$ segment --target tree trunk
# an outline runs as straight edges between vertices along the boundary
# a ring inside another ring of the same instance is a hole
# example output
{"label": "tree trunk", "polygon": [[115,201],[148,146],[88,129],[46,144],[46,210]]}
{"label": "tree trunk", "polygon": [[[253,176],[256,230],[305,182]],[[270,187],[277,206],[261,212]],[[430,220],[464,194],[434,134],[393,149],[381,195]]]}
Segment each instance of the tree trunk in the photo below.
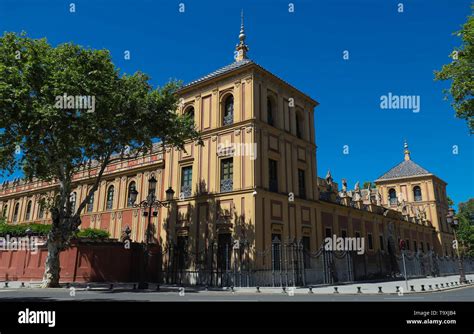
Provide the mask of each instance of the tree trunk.
{"label": "tree trunk", "polygon": [[60,241],[50,240],[50,237],[48,237],[48,243],[47,241],[48,250],[48,254],[45,265],[45,272],[43,277],[43,281],[41,287],[44,288],[50,288],[59,287],[60,269],[60,263],[59,258],[60,252],[62,248],[62,244]]}

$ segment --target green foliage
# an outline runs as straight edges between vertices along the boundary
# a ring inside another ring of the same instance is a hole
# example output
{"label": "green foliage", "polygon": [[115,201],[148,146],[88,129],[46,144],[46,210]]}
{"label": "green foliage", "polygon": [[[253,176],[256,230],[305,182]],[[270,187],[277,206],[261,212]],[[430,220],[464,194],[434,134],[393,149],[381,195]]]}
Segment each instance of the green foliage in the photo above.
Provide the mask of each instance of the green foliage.
{"label": "green foliage", "polygon": [[472,198],[467,201],[468,202],[459,203],[458,209],[459,208],[457,216],[459,219],[459,226],[457,232],[457,236],[461,247],[466,255],[474,257],[474,199]]}
{"label": "green foliage", "polygon": [[12,237],[21,237],[27,235],[27,230],[29,229],[31,235],[38,236],[45,236],[49,233],[51,229],[51,225],[39,224],[36,223],[12,225],[13,224],[0,223],[0,236],[4,237],[9,234]]}
{"label": "green foliage", "polygon": [[[25,34],[5,33],[0,40],[0,130],[0,176],[4,171],[10,173],[21,167],[27,179],[35,178],[58,181],[59,186],[58,195],[54,197],[51,209],[56,209],[60,220],[79,215],[96,189],[95,183],[87,197],[76,206],[76,212],[71,212],[70,196],[72,176],[80,170],[97,168],[99,172],[114,161],[135,157],[150,150],[154,142],[158,139],[174,147],[184,148],[184,141],[200,139],[191,119],[177,115],[177,91],[180,87],[180,82],[172,81],[157,89],[152,88],[146,75],[139,72],[132,75],[121,75],[112,62],[109,51],[88,49],[69,43],[53,47],[44,39],[30,39]],[[95,97],[95,107],[93,111],[78,107],[58,106],[58,98],[65,95],[73,97],[86,96]],[[96,183],[100,180],[102,173],[97,173]],[[76,226],[70,226],[71,233]],[[22,155],[17,154],[19,148]]]}
{"label": "green foliage", "polygon": [[450,207],[454,206],[454,202],[448,195],[447,198],[448,206]]}
{"label": "green foliage", "polygon": [[449,94],[452,99],[452,105],[456,112],[456,116],[467,121],[471,134],[474,133],[474,79],[473,71],[474,65],[474,16],[471,14],[468,18],[467,22],[463,25],[461,30],[454,33],[462,39],[462,46],[455,49],[451,55],[452,62],[442,67],[441,71],[435,71],[435,80],[451,80],[451,86],[449,91],[445,91],[446,99]]}
{"label": "green foliage", "polygon": [[81,230],[77,233],[77,237],[79,238],[96,239],[108,239],[111,235],[106,231],[99,229],[89,228],[85,228],[87,229]]}

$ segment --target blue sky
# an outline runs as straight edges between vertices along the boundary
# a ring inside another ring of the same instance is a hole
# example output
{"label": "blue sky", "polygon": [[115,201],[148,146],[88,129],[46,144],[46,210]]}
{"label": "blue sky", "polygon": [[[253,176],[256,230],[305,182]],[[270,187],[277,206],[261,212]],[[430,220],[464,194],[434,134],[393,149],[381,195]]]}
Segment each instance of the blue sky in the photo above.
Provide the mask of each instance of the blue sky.
{"label": "blue sky", "polygon": [[[473,196],[474,182],[474,145],[464,121],[456,119],[449,102],[443,100],[442,88],[448,88],[448,83],[433,82],[433,71],[449,61],[448,55],[461,41],[451,33],[459,29],[470,13],[469,0],[336,0],[312,1],[306,0],[284,1],[266,0],[212,1],[192,0],[170,1],[135,0],[125,1],[99,0],[92,1],[0,0],[0,31],[25,31],[33,38],[46,37],[52,45],[70,41],[88,47],[110,49],[116,66],[127,74],[140,70],[151,76],[153,85],[161,85],[172,77],[188,82],[232,62],[240,24],[240,9],[244,8],[247,39],[250,58],[320,102],[316,110],[316,130],[318,174],[323,177],[329,168],[337,182],[346,177],[351,188],[358,181],[373,180],[403,160],[403,140],[408,140],[413,160],[448,183],[448,193],[455,202],[464,201]],[[421,100],[420,112],[380,109],[380,97],[389,93],[400,95],[419,95]],[[76,13],[69,13],[69,3],[75,3]],[[124,60],[124,50],[130,50],[131,60]],[[399,14],[397,6],[402,1],[405,11]],[[179,13],[179,3],[185,4],[185,13]],[[349,60],[342,59],[344,50],[349,51]],[[343,145],[349,145],[349,154],[343,154]],[[294,4],[294,14],[288,11],[290,1]],[[458,145],[458,155],[453,154],[453,145]]]}

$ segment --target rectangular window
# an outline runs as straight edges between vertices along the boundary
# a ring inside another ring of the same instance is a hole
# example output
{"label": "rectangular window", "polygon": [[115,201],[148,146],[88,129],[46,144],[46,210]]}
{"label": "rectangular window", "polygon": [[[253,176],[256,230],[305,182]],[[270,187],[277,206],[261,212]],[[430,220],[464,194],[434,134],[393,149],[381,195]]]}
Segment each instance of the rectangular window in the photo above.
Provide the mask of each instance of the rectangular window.
{"label": "rectangular window", "polygon": [[192,188],[192,166],[187,166],[182,168],[181,181],[181,196],[185,197],[189,197],[191,196]]}
{"label": "rectangular window", "polygon": [[299,193],[299,197],[305,199],[306,197],[305,171],[301,169],[298,169],[298,181]]}
{"label": "rectangular window", "polygon": [[384,240],[383,235],[381,235],[379,236],[380,250],[384,250]]}
{"label": "rectangular window", "polygon": [[306,236],[304,236],[302,237],[303,255],[303,261],[304,269],[308,269],[311,267],[310,260],[310,237]]}
{"label": "rectangular window", "polygon": [[91,195],[93,196],[91,196],[87,205],[87,212],[91,212],[93,211],[94,203],[94,194]]}
{"label": "rectangular window", "polygon": [[431,244],[427,243],[427,250],[429,253],[430,249],[430,245]]}
{"label": "rectangular window", "polygon": [[371,251],[373,248],[373,243],[372,234],[369,233],[368,236],[368,247]]}
{"label": "rectangular window", "polygon": [[417,242],[415,241],[413,241],[414,247],[414,252],[417,252],[418,248],[417,250]]}
{"label": "rectangular window", "polygon": [[332,238],[332,233],[331,228],[326,228],[325,231],[325,237],[327,238],[329,238],[327,237]]}
{"label": "rectangular window", "polygon": [[424,246],[423,242],[420,242],[420,248],[423,253],[424,251]]}
{"label": "rectangular window", "polygon": [[269,159],[269,190],[273,192],[278,192],[278,180],[277,165],[277,161],[273,160],[274,159]]}
{"label": "rectangular window", "polygon": [[221,181],[220,188],[221,192],[228,192],[233,190],[233,158],[228,158],[226,159],[222,159],[221,162]]}

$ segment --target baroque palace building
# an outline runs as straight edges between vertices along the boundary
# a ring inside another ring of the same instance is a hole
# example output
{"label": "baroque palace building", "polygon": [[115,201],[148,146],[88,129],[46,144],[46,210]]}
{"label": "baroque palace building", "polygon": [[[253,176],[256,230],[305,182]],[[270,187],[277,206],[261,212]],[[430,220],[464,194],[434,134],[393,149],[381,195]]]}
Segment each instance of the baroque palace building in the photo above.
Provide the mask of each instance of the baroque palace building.
{"label": "baroque palace building", "polygon": [[[318,102],[246,57],[248,49],[242,24],[234,62],[182,87],[179,92],[181,100],[177,113],[191,113],[201,134],[204,146],[189,141],[182,152],[156,143],[151,153],[132,161],[118,162],[108,167],[103,180],[90,203],[82,214],[82,228],[90,227],[107,230],[113,238],[119,239],[126,227],[130,228],[132,241],[143,241],[148,218],[129,201],[132,189],[138,190],[137,202],[145,199],[148,193],[148,179],[153,175],[158,181],[156,192],[158,199],[165,200],[168,187],[175,189],[175,197],[170,208],[159,208],[156,216],[152,217],[154,240],[166,251],[171,245],[194,258],[180,260],[187,268],[194,269],[207,260],[210,244],[217,244],[217,252],[241,245],[247,245],[245,257],[254,259],[256,266],[266,266],[280,256],[271,249],[274,241],[298,240],[306,252],[314,252],[321,248],[324,238],[335,235],[345,237],[365,237],[366,254],[378,252],[399,253],[399,240],[404,240],[409,250],[451,255],[452,232],[445,219],[447,211],[446,183],[412,161],[406,143],[404,161],[376,180],[376,188],[348,190],[344,180],[340,190],[329,172],[325,178],[318,178],[315,140],[314,111]],[[9,224],[38,222],[48,224],[51,214],[41,208],[37,196],[54,192],[56,184],[39,181],[14,180],[0,185],[0,209]],[[94,180],[86,170],[75,175],[74,199],[80,203]]]}

